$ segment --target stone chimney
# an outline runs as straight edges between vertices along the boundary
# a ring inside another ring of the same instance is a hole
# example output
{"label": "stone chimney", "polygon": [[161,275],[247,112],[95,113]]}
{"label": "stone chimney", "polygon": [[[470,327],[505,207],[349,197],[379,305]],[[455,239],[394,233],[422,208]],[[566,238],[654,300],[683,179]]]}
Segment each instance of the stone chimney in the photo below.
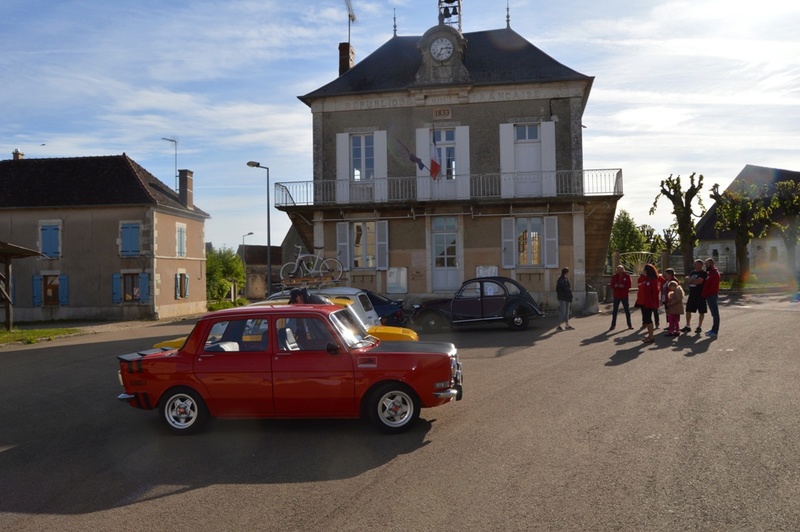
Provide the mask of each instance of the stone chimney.
{"label": "stone chimney", "polygon": [[193,174],[192,170],[182,169],[179,172],[179,202],[188,209],[193,210]]}
{"label": "stone chimney", "polygon": [[355,51],[349,42],[343,42],[339,44],[339,75],[341,76],[352,68],[355,63]]}
{"label": "stone chimney", "polygon": [[13,159],[14,160],[20,160],[24,159],[25,154],[18,149],[14,149],[12,153]]}

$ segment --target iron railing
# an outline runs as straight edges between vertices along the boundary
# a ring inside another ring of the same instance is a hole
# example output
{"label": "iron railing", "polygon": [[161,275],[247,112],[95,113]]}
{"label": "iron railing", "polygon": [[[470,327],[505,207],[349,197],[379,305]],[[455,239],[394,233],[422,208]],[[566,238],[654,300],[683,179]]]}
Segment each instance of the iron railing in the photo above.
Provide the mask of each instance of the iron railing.
{"label": "iron railing", "polygon": [[500,173],[442,176],[435,179],[416,176],[379,178],[360,181],[326,180],[276,183],[274,193],[276,207],[326,205],[371,204],[449,200],[479,200],[587,196],[623,196],[622,169],[600,169],[596,170],[516,173]]}

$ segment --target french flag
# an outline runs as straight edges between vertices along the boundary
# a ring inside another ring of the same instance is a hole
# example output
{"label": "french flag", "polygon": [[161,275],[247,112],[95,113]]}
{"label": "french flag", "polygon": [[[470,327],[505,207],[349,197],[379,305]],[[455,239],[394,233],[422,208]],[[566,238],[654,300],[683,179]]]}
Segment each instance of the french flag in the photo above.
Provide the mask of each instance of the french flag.
{"label": "french flag", "polygon": [[436,147],[435,134],[431,144],[431,150],[430,174],[433,179],[436,179],[439,175],[441,168],[437,146]]}

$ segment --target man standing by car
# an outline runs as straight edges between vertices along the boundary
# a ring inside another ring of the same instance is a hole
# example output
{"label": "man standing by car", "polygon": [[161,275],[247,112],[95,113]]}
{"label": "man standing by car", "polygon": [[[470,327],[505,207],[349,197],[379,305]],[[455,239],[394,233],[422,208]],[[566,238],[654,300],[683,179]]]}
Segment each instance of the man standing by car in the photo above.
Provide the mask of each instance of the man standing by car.
{"label": "man standing by car", "polygon": [[706,332],[706,336],[713,338],[717,337],[719,328],[720,318],[718,302],[718,295],[720,283],[720,275],[719,271],[715,266],[714,259],[708,258],[705,262],[707,277],[702,286],[702,296],[705,300],[709,311],[713,320],[711,331]]}
{"label": "man standing by car", "polygon": [[616,274],[611,278],[610,285],[613,291],[613,301],[612,322],[609,330],[614,330],[616,325],[617,314],[621,302],[625,313],[628,329],[633,329],[629,307],[629,292],[631,288],[632,281],[630,275],[627,273],[622,265],[618,265],[616,269]]}
{"label": "man standing by car", "polygon": [[680,330],[687,333],[691,331],[691,323],[692,313],[696,312],[699,314],[698,321],[698,325],[695,331],[698,334],[702,332],[702,325],[707,308],[706,302],[702,295],[703,291],[703,284],[707,276],[706,272],[703,269],[704,265],[703,261],[698,259],[694,263],[694,270],[685,278],[688,286],[688,294],[686,308],[686,326]]}

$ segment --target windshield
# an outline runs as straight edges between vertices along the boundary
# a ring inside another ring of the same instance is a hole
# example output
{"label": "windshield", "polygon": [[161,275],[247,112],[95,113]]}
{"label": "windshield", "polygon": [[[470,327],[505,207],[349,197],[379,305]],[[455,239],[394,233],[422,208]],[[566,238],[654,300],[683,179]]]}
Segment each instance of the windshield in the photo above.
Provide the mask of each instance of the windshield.
{"label": "windshield", "polygon": [[375,338],[369,335],[364,326],[355,314],[347,307],[335,312],[330,316],[332,322],[344,340],[350,348],[358,347],[373,343]]}

